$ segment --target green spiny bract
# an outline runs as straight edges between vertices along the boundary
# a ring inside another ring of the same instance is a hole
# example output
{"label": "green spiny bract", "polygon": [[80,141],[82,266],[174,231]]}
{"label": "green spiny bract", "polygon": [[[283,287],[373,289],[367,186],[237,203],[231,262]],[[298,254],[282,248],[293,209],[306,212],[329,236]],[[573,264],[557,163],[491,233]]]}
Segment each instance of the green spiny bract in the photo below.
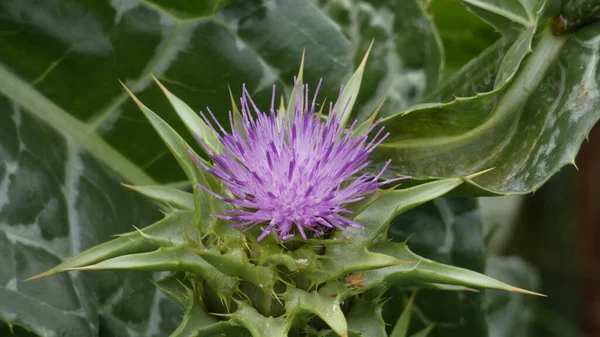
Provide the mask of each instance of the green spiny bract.
{"label": "green spiny bract", "polygon": [[[353,212],[350,220],[364,227],[330,231],[320,235],[304,238],[286,236],[284,242],[279,236],[261,234],[257,227],[245,232],[231,226],[227,219],[211,216],[233,210],[234,206],[218,196],[231,196],[222,182],[198,166],[193,160],[202,161],[172,128],[130,93],[137,104],[177,159],[193,186],[193,194],[162,186],[127,186],[161,203],[166,211],[166,216],[156,223],[85,251],[41,275],[45,276],[69,270],[134,270],[173,271],[172,275],[156,283],[162,291],[185,307],[186,312],[181,325],[171,336],[249,335],[254,336],[385,336],[385,326],[380,314],[385,292],[392,284],[413,288],[430,288],[461,291],[470,288],[488,288],[527,292],[472,271],[442,264],[420,257],[410,251],[406,243],[390,242],[387,237],[387,229],[392,219],[401,213],[444,194],[468,180],[464,177],[435,181],[404,189],[379,190],[348,206]],[[223,150],[223,145],[201,118],[157,81],[178,114],[191,132],[196,134],[207,151],[218,153]],[[364,60],[343,91],[337,104],[350,101],[341,119],[345,123],[359,88],[365,64]],[[291,107],[303,99],[301,92],[297,92],[289,99],[288,108],[279,108],[279,114],[289,113]],[[405,336],[407,321],[404,313],[391,336]],[[233,105],[233,127],[243,131],[238,109]],[[373,118],[354,129],[354,133],[367,131],[374,122]],[[295,85],[302,86],[301,71]],[[418,334],[424,337],[430,329]],[[405,312],[410,312],[411,302]]]}

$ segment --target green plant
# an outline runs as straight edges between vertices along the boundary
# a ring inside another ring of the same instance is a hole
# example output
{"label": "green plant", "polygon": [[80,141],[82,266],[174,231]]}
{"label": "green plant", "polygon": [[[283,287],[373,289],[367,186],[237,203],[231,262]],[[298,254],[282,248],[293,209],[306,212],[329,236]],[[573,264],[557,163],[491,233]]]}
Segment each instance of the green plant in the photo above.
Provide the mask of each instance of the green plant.
{"label": "green plant", "polygon": [[[593,1],[546,1],[488,3],[464,1],[468,8],[503,35],[460,70],[452,54],[447,57],[452,68],[442,73],[444,56],[440,41],[455,43],[450,26],[438,33],[424,8],[433,3],[360,1],[360,6],[349,6],[343,1],[216,2],[209,5],[177,2],[146,1],[79,3],[64,9],[58,2],[6,1],[1,4],[0,99],[0,264],[0,319],[8,324],[0,329],[21,334],[80,336],[111,335],[165,335],[177,330],[182,304],[186,311],[184,322],[195,330],[219,320],[217,329],[240,332],[272,314],[281,328],[285,309],[301,324],[307,318],[316,330],[291,326],[296,333],[327,334],[327,324],[341,335],[346,321],[350,335],[368,325],[358,318],[373,317],[383,334],[383,322],[394,323],[400,314],[382,303],[404,303],[404,293],[389,285],[412,272],[420,276],[410,285],[458,290],[454,286],[507,288],[476,272],[431,263],[419,255],[483,272],[486,259],[472,201],[441,198],[398,216],[400,212],[449,192],[468,197],[532,192],[564,165],[572,163],[577,149],[599,116],[597,78],[599,26]],[[243,80],[265,107],[272,82],[291,94],[291,85],[285,79],[295,75],[303,48],[308,52],[302,82],[313,83],[324,77],[323,96],[334,97],[340,82],[357,65],[374,37],[376,41],[362,83],[350,120],[366,121],[382,100],[388,98],[380,113],[391,136],[373,153],[375,172],[390,158],[387,178],[406,173],[415,178],[376,200],[363,211],[366,230],[354,233],[344,245],[310,242],[321,250],[283,248],[276,240],[253,242],[194,206],[221,207],[196,187],[192,194],[177,189],[204,178],[215,191],[219,184],[192,164],[185,145],[193,140],[176,114],[183,106],[170,94],[175,109],[166,106],[157,86],[149,85],[151,72],[191,106],[208,105],[218,112],[230,110],[226,84],[238,91]],[[482,294],[419,291],[413,329],[438,322],[431,334],[487,334]],[[172,275],[131,272],[92,272],[63,274],[24,283],[24,279],[59,264],[52,272],[73,268],[178,270]],[[156,224],[91,249],[133,225],[140,228],[159,219],[156,205],[125,190],[118,182],[124,180],[140,192],[166,203],[167,216]],[[349,319],[319,313],[320,305],[295,306],[286,284],[295,284],[308,303],[323,300],[339,306]],[[149,124],[115,82],[119,78],[174,129],[146,109]],[[450,289],[437,278],[425,278],[418,269],[427,267],[459,272]],[[184,170],[179,170],[149,125],[156,126]],[[312,263],[302,271],[283,255]],[[217,314],[232,313],[229,320],[207,315],[201,303]],[[451,15],[477,20],[460,6]],[[419,227],[422,217],[431,218],[432,231]],[[358,266],[339,262],[354,257],[366,259]],[[256,290],[262,279],[270,281],[267,293]],[[414,256],[403,243],[411,235],[408,245],[419,254]],[[471,275],[479,280],[465,284],[464,275]],[[365,284],[354,284],[353,277],[366,278]],[[485,175],[471,175],[492,168]],[[431,302],[445,309],[436,311]]]}
{"label": "green plant", "polygon": [[[184,320],[171,336],[237,334],[249,334],[255,337],[298,335],[385,335],[385,323],[380,315],[386,292],[392,285],[462,291],[472,288],[487,288],[526,292],[475,272],[434,262],[412,253],[405,242],[390,242],[386,233],[391,220],[401,213],[444,194],[476,176],[440,180],[405,189],[375,190],[379,186],[390,185],[394,180],[376,182],[380,174],[353,179],[352,175],[365,168],[368,153],[384,138],[376,136],[367,142],[368,132],[377,127],[374,117],[360,125],[344,126],[358,92],[367,57],[346,85],[324,121],[310,96],[308,86],[303,85],[303,64],[296,80],[296,87],[286,104],[261,116],[245,90],[241,100],[242,114],[234,104],[230,118],[232,130],[217,132],[222,127],[216,119],[201,118],[188,106],[157,81],[183,122],[210,156],[211,162],[205,161],[163,120],[130,93],[132,97],[179,163],[194,187],[193,194],[162,186],[129,186],[134,190],[161,203],[167,211],[165,218],[149,226],[87,250],[34,278],[71,270],[142,270],[181,272],[156,283],[159,288],[186,308]],[[409,323],[402,320],[396,331],[407,330]],[[392,333],[401,337],[407,333]]]}

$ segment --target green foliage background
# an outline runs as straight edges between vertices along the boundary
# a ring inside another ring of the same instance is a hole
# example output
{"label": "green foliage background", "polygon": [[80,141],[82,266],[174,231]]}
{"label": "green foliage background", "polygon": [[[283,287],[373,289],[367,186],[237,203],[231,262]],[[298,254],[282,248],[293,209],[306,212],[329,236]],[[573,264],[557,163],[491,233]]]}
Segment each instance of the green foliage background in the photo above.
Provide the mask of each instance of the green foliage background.
{"label": "green foliage background", "polygon": [[[374,157],[380,162],[393,158],[392,173],[410,174],[420,179],[460,176],[495,167],[458,192],[462,196],[521,194],[535,191],[563,166],[573,162],[580,145],[600,116],[600,13],[595,0],[416,1],[368,0],[161,1],[157,0],[0,0],[0,322],[0,335],[81,336],[164,336],[176,329],[183,310],[150,283],[164,275],[139,272],[92,272],[63,274],[31,282],[23,281],[69,257],[125,231],[148,224],[161,217],[156,206],[120,186],[120,181],[142,185],[157,183],[186,187],[185,176],[149,124],[117,82],[121,80],[154,111],[181,132],[184,128],[151,78],[152,73],[195,110],[209,107],[222,119],[230,108],[228,85],[238,97],[244,82],[259,102],[267,104],[273,83],[282,94],[290,91],[302,52],[306,50],[305,81],[312,84],[324,78],[322,97],[336,97],[340,85],[352,74],[371,41],[375,40],[353,117],[364,121],[384,98],[385,126],[392,134]],[[417,253],[437,260],[483,272],[526,288],[536,288],[537,280],[531,268],[519,260],[487,259],[478,206],[473,200],[443,198],[397,217],[390,233],[395,239],[408,241]],[[423,291],[417,298],[414,329],[436,322],[435,336],[517,336],[526,336],[533,301],[516,294],[472,294]],[[553,17],[561,12],[570,25],[559,36]],[[388,302],[383,317],[395,321],[400,305]]]}

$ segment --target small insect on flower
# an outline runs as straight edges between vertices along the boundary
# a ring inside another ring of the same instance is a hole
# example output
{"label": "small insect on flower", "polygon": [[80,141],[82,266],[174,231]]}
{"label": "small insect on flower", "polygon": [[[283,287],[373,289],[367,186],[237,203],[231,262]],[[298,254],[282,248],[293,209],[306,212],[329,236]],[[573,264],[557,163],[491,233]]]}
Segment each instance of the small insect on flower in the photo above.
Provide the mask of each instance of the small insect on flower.
{"label": "small insect on flower", "polygon": [[315,114],[315,102],[321,83],[320,82],[309,106],[308,97],[309,92],[307,84],[298,88],[297,97],[293,111],[277,113],[274,107],[275,97],[275,86],[269,112],[261,112],[255,104],[244,85],[241,101],[243,128],[241,132],[235,129],[231,111],[229,115],[231,131],[227,132],[208,108],[212,121],[201,113],[202,117],[225,147],[219,155],[210,150],[197,135],[198,140],[213,161],[212,168],[195,158],[197,163],[227,186],[230,196],[220,196],[204,186],[200,186],[215,197],[236,206],[233,210],[212,216],[232,221],[232,227],[244,227],[243,232],[259,224],[262,232],[257,241],[274,231],[283,242],[298,233],[305,241],[309,235],[317,235],[329,229],[339,229],[346,232],[348,227],[362,229],[362,226],[346,216],[353,213],[344,206],[360,200],[381,186],[403,178],[380,181],[381,176],[389,164],[389,160],[377,175],[361,173],[370,163],[368,156],[387,136],[380,127],[369,140],[369,134],[376,128],[380,120],[375,123],[364,134],[353,134],[357,121],[347,128],[340,124],[346,108],[340,108],[341,89],[335,109],[330,102],[328,116],[324,119]]}

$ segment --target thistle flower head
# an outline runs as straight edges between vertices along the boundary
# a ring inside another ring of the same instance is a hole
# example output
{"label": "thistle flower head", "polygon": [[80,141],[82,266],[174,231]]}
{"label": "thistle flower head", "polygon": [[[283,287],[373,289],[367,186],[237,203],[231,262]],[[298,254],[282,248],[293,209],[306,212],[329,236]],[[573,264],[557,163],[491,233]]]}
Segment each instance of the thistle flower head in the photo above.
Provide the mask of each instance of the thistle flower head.
{"label": "thistle flower head", "polygon": [[307,239],[307,234],[322,233],[327,229],[339,229],[345,231],[350,227],[362,229],[361,225],[346,217],[353,213],[344,206],[361,200],[377,188],[394,180],[380,181],[380,177],[389,164],[389,160],[377,176],[361,172],[370,164],[367,157],[387,136],[380,127],[370,139],[368,134],[375,129],[379,122],[374,123],[368,131],[359,135],[352,134],[356,121],[347,129],[340,123],[344,110],[339,98],[335,108],[331,102],[326,120],[315,114],[315,102],[320,85],[320,81],[311,103],[308,102],[308,85],[298,89],[296,103],[293,111],[278,115],[274,107],[275,97],[275,86],[269,112],[261,112],[255,104],[244,86],[241,101],[243,131],[236,130],[230,111],[231,132],[225,131],[208,108],[212,121],[203,114],[203,118],[224,146],[225,150],[218,154],[213,152],[198,139],[212,159],[213,167],[209,167],[197,159],[197,162],[226,185],[230,193],[226,196],[218,195],[204,187],[200,186],[217,198],[235,205],[235,209],[213,216],[232,221],[232,227],[245,227],[244,231],[257,225],[261,226],[262,233],[258,238],[258,242],[273,231],[284,241],[299,233],[303,239]]}

